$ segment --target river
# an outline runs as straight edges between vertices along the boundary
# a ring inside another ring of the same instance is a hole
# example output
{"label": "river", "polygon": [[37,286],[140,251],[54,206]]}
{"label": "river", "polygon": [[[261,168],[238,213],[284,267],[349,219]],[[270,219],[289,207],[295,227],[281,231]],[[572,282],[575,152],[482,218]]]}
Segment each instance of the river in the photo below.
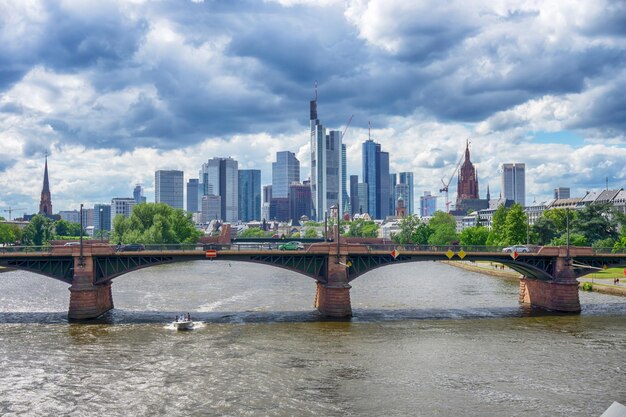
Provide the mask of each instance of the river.
{"label": "river", "polygon": [[[112,284],[115,309],[91,324],[67,323],[69,292],[64,283],[23,271],[0,273],[0,415],[139,416],[513,416],[583,417],[598,416],[615,401],[626,404],[626,298],[581,292],[582,315],[557,315],[533,311],[518,305],[518,284],[432,262],[401,264],[374,270],[354,281],[351,294],[354,317],[348,321],[322,320],[312,308],[315,292],[314,280],[285,270],[245,263],[200,261],[147,268],[116,278]],[[177,332],[168,325],[176,314],[185,312],[201,324],[192,332]]]}

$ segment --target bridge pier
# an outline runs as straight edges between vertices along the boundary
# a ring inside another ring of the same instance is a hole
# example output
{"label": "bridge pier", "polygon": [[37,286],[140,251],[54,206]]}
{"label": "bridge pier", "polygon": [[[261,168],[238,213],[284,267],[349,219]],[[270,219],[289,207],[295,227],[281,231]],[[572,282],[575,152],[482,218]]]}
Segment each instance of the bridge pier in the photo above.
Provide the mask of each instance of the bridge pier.
{"label": "bridge pier", "polygon": [[111,290],[111,283],[100,285],[94,285],[95,278],[93,260],[92,256],[84,256],[82,263],[79,255],[74,257],[74,273],[72,285],[69,289],[70,293],[70,301],[69,305],[68,318],[74,320],[78,320],[93,319],[98,317],[113,308],[113,302]]}
{"label": "bridge pier", "polygon": [[578,284],[572,264],[572,259],[559,256],[556,260],[554,281],[544,281],[523,277],[520,282],[519,302],[548,309],[554,311],[572,313],[579,313],[581,309],[579,295]]}
{"label": "bridge pier", "polygon": [[[327,317],[340,318],[352,317],[352,313],[350,295],[350,286],[348,282],[348,273],[346,264],[348,252],[345,246],[336,248],[329,245],[329,254],[327,268],[327,283],[318,282],[316,291],[315,306],[322,315]],[[337,232],[337,226],[335,226],[335,235],[338,239]]]}

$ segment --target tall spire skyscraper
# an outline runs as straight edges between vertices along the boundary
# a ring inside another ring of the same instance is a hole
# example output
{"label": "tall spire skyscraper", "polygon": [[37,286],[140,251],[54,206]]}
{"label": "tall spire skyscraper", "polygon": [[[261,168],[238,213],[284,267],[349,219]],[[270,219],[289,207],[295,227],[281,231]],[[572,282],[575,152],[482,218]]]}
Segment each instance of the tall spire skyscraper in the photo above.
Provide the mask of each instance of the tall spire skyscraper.
{"label": "tall spire skyscraper", "polygon": [[465,159],[459,171],[457,193],[457,203],[456,201],[457,208],[461,207],[463,200],[474,199],[479,199],[479,193],[478,180],[475,168],[470,159],[469,140],[466,144]]}
{"label": "tall spire skyscraper", "polygon": [[43,186],[40,199],[39,210],[39,214],[47,216],[52,216],[52,210],[51,195],[49,185],[48,171],[47,160],[47,152],[45,158],[45,166],[44,175]]}

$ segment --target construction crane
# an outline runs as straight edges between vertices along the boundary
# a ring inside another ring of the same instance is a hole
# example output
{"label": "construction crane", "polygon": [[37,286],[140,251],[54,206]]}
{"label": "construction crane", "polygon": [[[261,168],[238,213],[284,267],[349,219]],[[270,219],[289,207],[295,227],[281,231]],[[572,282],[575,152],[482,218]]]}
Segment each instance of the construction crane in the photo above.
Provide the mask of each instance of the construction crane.
{"label": "construction crane", "polygon": [[350,118],[349,118],[345,128],[344,129],[341,137],[343,142],[343,139],[348,128],[349,127],[353,117],[353,115],[351,115]]}
{"label": "construction crane", "polygon": [[3,212],[8,212],[9,216],[9,221],[13,220],[12,219],[12,213],[13,211],[22,210],[26,210],[23,208],[15,208],[9,207],[6,209],[2,209]]}
{"label": "construction crane", "polygon": [[457,164],[448,181],[446,183],[442,177],[441,181],[444,187],[439,190],[441,194],[441,192],[445,192],[445,199],[446,213],[449,213],[450,202],[449,199],[449,186],[457,172],[464,158],[464,155],[462,155]]}

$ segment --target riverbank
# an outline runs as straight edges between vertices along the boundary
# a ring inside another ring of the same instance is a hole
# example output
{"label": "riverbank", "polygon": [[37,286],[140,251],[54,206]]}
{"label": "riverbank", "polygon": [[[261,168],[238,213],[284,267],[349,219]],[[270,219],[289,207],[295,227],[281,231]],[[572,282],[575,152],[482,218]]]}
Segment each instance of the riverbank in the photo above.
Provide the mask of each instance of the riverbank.
{"label": "riverbank", "polygon": [[0,273],[12,271],[15,269],[12,268],[4,267],[0,267]]}
{"label": "riverbank", "polygon": [[[458,261],[441,261],[453,267],[497,277],[509,281],[518,281],[522,275],[506,266],[502,269],[503,265],[495,263],[474,263],[467,261],[460,262]],[[599,293],[611,295],[616,295],[626,297],[626,283],[613,284],[611,279],[600,279],[587,276],[579,279],[579,288],[582,289],[583,284],[588,282],[592,284],[592,290]],[[608,281],[606,283],[601,281]]]}

